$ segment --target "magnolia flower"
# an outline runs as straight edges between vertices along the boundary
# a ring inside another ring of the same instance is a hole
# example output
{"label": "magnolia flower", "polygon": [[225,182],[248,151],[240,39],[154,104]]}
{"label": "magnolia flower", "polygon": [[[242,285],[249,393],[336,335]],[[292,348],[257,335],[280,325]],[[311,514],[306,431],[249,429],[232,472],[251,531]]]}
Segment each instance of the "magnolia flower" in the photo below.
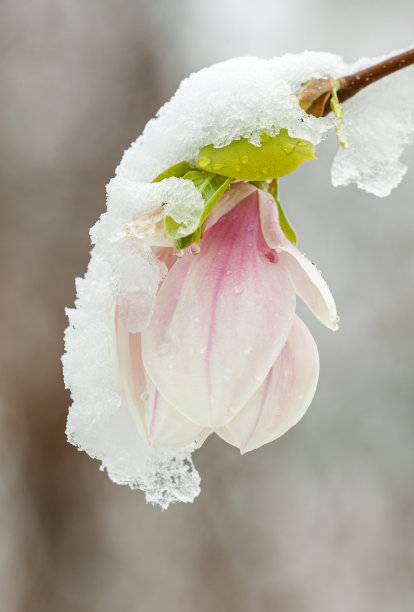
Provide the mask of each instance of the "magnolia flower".
{"label": "magnolia flower", "polygon": [[[285,236],[280,226],[275,201],[270,194],[247,183],[236,183],[220,200],[207,221],[199,253],[195,257],[188,248],[181,259],[174,258],[172,246],[157,248],[157,256],[168,266],[168,272],[157,294],[149,323],[142,333],[132,333],[123,325],[121,300],[115,311],[114,322],[119,379],[140,434],[151,447],[162,449],[180,448],[195,440],[200,445],[212,431],[244,452],[252,450],[282,435],[302,417],[313,398],[319,373],[318,351],[313,338],[305,325],[295,313],[296,295],[300,296],[319,320],[332,330],[337,328],[337,316],[334,300],[319,271]],[[152,244],[165,244],[169,241],[156,213],[152,227],[147,218],[137,219],[128,229],[127,234],[151,235]]]}

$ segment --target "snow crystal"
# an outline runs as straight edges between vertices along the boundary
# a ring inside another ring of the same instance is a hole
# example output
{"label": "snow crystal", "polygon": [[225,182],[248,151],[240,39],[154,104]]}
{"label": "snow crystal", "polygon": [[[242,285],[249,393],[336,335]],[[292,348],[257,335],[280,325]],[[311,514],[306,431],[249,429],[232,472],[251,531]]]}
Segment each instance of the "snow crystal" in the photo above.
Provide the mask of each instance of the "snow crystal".
{"label": "snow crystal", "polygon": [[[85,279],[78,279],[76,309],[68,309],[69,323],[65,336],[67,353],[63,357],[66,386],[71,389],[73,403],[69,413],[67,428],[68,440],[92,456],[99,459],[113,481],[119,484],[127,484],[132,488],[140,488],[146,492],[147,501],[167,508],[170,503],[177,501],[192,502],[199,493],[200,478],[191,461],[192,446],[174,451],[154,451],[147,446],[140,436],[119,383],[114,362],[113,339],[111,333],[114,305],[113,274],[110,264],[102,260],[93,252]],[[138,276],[141,271],[138,266]]]}
{"label": "snow crystal", "polygon": [[[94,247],[86,276],[77,280],[77,297],[75,309],[68,310],[69,326],[66,332],[66,353],[63,358],[65,381],[71,392],[73,403],[69,413],[67,431],[69,441],[99,460],[115,482],[143,489],[149,501],[165,508],[173,501],[192,501],[199,492],[199,477],[191,461],[192,446],[174,451],[153,451],[140,437],[118,379],[113,324],[115,308],[127,330],[134,333],[145,329],[151,318],[155,295],[168,269],[139,233],[140,228],[130,231],[136,220],[144,215],[165,211],[188,230],[196,226],[202,209],[201,195],[189,181],[173,178],[151,183],[156,176],[167,168],[182,161],[195,164],[200,149],[206,145],[224,146],[243,136],[257,145],[262,132],[274,135],[284,127],[292,137],[308,140],[317,145],[334,123],[332,117],[318,119],[305,113],[300,107],[295,93],[306,80],[329,74],[336,78],[351,73],[377,61],[365,59],[354,65],[347,65],[340,57],[327,53],[305,53],[266,60],[250,57],[233,59],[200,71],[184,80],[173,98],[162,107],[155,118],[149,121],[143,133],[125,153],[107,189],[107,210],[91,230]],[[378,195],[386,195],[400,180],[405,171],[399,157],[414,128],[412,116],[413,72],[411,68],[370,87],[345,104],[345,118],[350,144],[348,149],[338,151],[331,174],[335,185],[345,185],[353,180],[361,187]],[[168,244],[169,237],[160,236]]]}
{"label": "snow crystal", "polygon": [[165,214],[171,216],[179,226],[176,236],[177,238],[184,237],[193,232],[198,226],[204,206],[204,201],[200,193],[191,181],[175,178],[162,180],[161,184],[165,190],[165,198],[166,202],[165,209]]}
{"label": "snow crystal", "polygon": [[[372,84],[345,103],[344,124],[348,132],[349,144],[348,149],[339,149],[332,166],[332,182],[334,186],[344,186],[354,182],[359,187],[379,197],[387,196],[400,183],[408,167],[399,161],[405,145],[411,142],[414,129],[414,67],[410,67]],[[375,58],[359,62],[349,68],[351,73],[378,62],[386,58]]]}

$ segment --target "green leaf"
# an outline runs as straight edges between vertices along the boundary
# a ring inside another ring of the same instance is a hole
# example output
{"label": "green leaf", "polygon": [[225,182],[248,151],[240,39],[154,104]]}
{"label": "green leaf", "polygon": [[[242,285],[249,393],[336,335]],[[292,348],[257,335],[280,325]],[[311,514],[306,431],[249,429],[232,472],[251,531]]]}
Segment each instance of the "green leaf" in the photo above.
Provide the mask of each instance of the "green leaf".
{"label": "green leaf", "polygon": [[278,198],[278,184],[276,180],[272,194],[275,200],[278,209],[279,217],[279,221],[281,228],[287,239],[295,245],[297,244],[297,237],[295,232],[293,228],[290,224],[285,214]]}
{"label": "green leaf", "polygon": [[209,145],[201,149],[197,164],[198,168],[236,179],[250,181],[263,181],[283,176],[293,171],[304,161],[316,158],[314,154],[315,148],[313,144],[307,141],[290,137],[286,129],[282,129],[276,136],[272,137],[262,133],[260,146],[255,146],[244,138],[232,142],[227,146],[219,148]]}
{"label": "green leaf", "polygon": [[152,182],[159,182],[167,178],[176,177],[180,178],[182,177],[191,170],[191,165],[187,162],[183,161],[179,163],[172,166],[157,176]]}

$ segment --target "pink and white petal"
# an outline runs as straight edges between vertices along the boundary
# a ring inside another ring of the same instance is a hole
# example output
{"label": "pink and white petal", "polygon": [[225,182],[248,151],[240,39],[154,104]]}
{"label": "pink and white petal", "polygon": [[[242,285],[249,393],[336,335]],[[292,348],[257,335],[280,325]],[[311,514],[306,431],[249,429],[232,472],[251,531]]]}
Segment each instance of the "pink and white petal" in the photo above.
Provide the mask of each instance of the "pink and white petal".
{"label": "pink and white petal", "polygon": [[211,227],[223,216],[229,212],[243,199],[258,190],[255,186],[249,183],[240,182],[230,184],[230,189],[223,194],[206,221],[205,231]]}
{"label": "pink and white petal", "polygon": [[147,393],[147,383],[142,360],[141,343],[141,333],[131,333],[125,328],[119,315],[119,310],[117,306],[114,316],[114,328],[116,344],[115,362],[118,367],[118,374],[119,386],[123,389],[133,418],[140,433],[142,438],[149,444],[145,405],[142,399],[142,394]]}
{"label": "pink and white petal", "polygon": [[120,385],[123,389],[132,415],[142,437],[151,447],[166,449],[179,448],[187,445],[194,441],[202,432],[201,428],[188,421],[171,406],[158,392],[152,383],[146,376],[142,361],[141,340],[141,333],[132,334],[126,330],[116,312],[115,319],[117,357]]}
{"label": "pink and white petal", "polygon": [[171,247],[153,247],[154,254],[156,255],[157,259],[165,264],[168,270],[172,269],[171,268],[177,260],[177,258],[174,253],[174,249]]}
{"label": "pink and white petal", "polygon": [[200,435],[196,437],[196,442],[197,448],[201,448],[207,438],[213,433],[214,433],[214,430],[210,428],[206,429],[204,429]]}
{"label": "pink and white petal", "polygon": [[126,226],[124,230],[124,235],[138,237],[151,246],[170,247],[174,246],[174,239],[167,233],[165,226],[165,212],[163,207],[157,207],[157,208],[135,219]]}
{"label": "pink and white petal", "polygon": [[148,380],[149,398],[145,401],[147,414],[149,443],[152,448],[167,450],[184,447],[195,441],[207,437],[211,431],[205,434],[205,430],[199,426],[194,424],[184,417],[170,405]]}
{"label": "pink and white petal", "polygon": [[261,221],[263,234],[268,245],[278,253],[280,263],[286,268],[298,294],[313,313],[322,323],[333,330],[337,329],[339,320],[334,299],[320,272],[313,263],[288,240],[280,227],[277,208],[273,198],[269,193],[261,191],[259,196]]}
{"label": "pink and white petal", "polygon": [[262,385],[237,416],[224,428],[219,429],[215,432],[229,443],[239,447],[242,453],[255,449],[275,439],[283,434],[300,420],[306,411],[312,400],[315,392],[319,373],[319,360],[317,348],[314,339],[305,325],[296,315],[291,332],[284,348]]}
{"label": "pink and white petal", "polygon": [[266,243],[261,233],[257,190],[245,198],[206,232],[202,240],[200,254],[196,256],[186,252],[169,272],[157,295],[153,317],[149,327],[142,334],[144,363],[147,374],[165,399],[187,418],[204,428],[223,426],[237,414],[264,380],[283,347],[291,329],[295,306],[295,291],[288,275]]}

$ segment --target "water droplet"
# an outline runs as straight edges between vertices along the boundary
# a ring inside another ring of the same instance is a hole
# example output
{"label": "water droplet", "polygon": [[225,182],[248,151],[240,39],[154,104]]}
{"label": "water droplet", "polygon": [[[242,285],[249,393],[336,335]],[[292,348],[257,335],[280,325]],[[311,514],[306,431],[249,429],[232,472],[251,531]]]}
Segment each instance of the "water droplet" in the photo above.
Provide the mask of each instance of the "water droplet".
{"label": "water droplet", "polygon": [[184,250],[182,249],[178,249],[174,251],[174,253],[177,258],[181,258],[184,254]]}
{"label": "water droplet", "polygon": [[143,401],[147,401],[149,396],[148,397],[148,393],[146,391],[141,394],[141,398]]}
{"label": "water droplet", "polygon": [[306,146],[308,144],[305,141],[301,140],[297,142],[297,146],[302,147]]}
{"label": "water droplet", "polygon": [[238,173],[239,170],[240,172],[241,166],[237,165],[236,164],[235,169]]}
{"label": "water droplet", "polygon": [[231,276],[233,272],[231,271],[233,270],[227,270],[226,273],[227,276]]}
{"label": "water droplet", "polygon": [[268,173],[268,169],[269,168],[265,167],[261,169],[261,171],[263,174],[267,174]]}
{"label": "water droplet", "polygon": [[249,355],[251,351],[251,347],[252,348],[250,345],[246,345],[243,350],[243,355]]}
{"label": "water droplet", "polygon": [[231,380],[232,370],[229,368],[225,368],[223,371],[223,379],[227,381],[229,381]]}
{"label": "water droplet", "polygon": [[209,157],[202,157],[204,158],[200,158],[198,162],[198,166],[203,168],[208,166],[210,164],[211,160]]}
{"label": "water droplet", "polygon": [[195,243],[193,243],[190,248],[191,253],[194,255],[198,255],[200,252],[200,246]]}
{"label": "water droplet", "polygon": [[292,153],[295,147],[294,145],[290,144],[285,144],[280,148],[287,154],[288,154]]}
{"label": "water droplet", "polygon": [[223,166],[223,164],[215,164],[212,166],[212,170],[215,171],[220,170]]}
{"label": "water droplet", "polygon": [[247,231],[250,232],[254,230],[255,228],[256,227],[252,224],[248,224],[250,225],[247,225]]}
{"label": "water droplet", "polygon": [[248,157],[249,156],[245,155],[241,158],[241,163],[243,164],[247,164],[248,162]]}
{"label": "water droplet", "polygon": [[200,354],[204,354],[206,351],[206,347],[202,347],[201,349],[200,347]]}
{"label": "water droplet", "polygon": [[167,343],[160,345],[158,349],[158,354],[161,355],[165,355],[169,353],[170,349],[170,345]]}
{"label": "water droplet", "polygon": [[239,285],[236,285],[234,289],[234,292],[239,295],[240,294],[242,293],[244,289],[243,286]]}

